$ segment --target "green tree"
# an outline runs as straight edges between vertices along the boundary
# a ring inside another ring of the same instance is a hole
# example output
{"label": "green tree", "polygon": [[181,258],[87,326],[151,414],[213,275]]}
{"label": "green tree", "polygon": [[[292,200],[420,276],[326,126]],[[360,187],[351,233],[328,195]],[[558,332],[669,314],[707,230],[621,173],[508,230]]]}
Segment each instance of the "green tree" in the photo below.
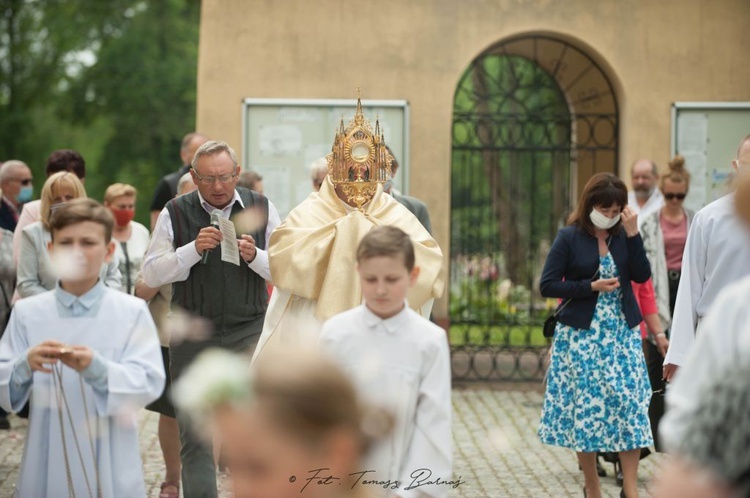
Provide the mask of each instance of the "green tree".
{"label": "green tree", "polygon": [[125,8],[133,0],[112,0],[108,2],[93,0],[64,1],[60,0],[37,1],[31,0],[0,0],[0,160],[14,158],[25,160],[40,173],[39,166],[47,156],[51,145],[58,140],[58,135],[67,135],[70,130],[48,126],[58,119],[54,111],[59,101],[64,98],[68,80],[76,76],[84,59],[83,55],[91,52],[99,41],[116,31],[114,27]]}
{"label": "green tree", "polygon": [[135,2],[130,15],[122,19],[119,36],[104,38],[97,53],[96,63],[84,69],[70,88],[71,99],[70,118],[75,123],[91,125],[105,118],[111,127],[94,173],[87,183],[90,193],[101,197],[106,186],[117,181],[130,183],[138,189],[138,220],[148,225],[148,209],[155,184],[161,176],[179,167],[179,144],[183,135],[195,128],[195,96],[200,3],[189,0],[152,0]]}
{"label": "green tree", "polygon": [[14,157],[25,161],[35,170],[37,193],[41,187],[45,160],[52,150],[66,147],[80,150],[87,162],[87,193],[100,200],[105,188],[116,180],[133,184],[139,191],[138,220],[147,223],[149,201],[158,178],[178,167],[180,138],[195,127],[195,95],[200,3],[192,0],[0,0],[0,161]]}

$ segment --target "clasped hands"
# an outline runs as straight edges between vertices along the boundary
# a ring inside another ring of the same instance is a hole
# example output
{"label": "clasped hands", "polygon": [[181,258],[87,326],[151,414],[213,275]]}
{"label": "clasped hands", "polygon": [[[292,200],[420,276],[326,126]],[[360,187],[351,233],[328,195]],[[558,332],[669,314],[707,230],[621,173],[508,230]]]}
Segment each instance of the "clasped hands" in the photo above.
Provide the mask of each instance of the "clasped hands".
{"label": "clasped hands", "polygon": [[46,373],[52,373],[51,366],[55,364],[59,361],[65,365],[79,372],[89,367],[92,361],[94,353],[92,349],[86,346],[67,345],[58,341],[52,340],[46,340],[30,349],[27,355],[27,360],[32,371],[38,371]]}
{"label": "clasped hands", "polygon": [[[195,243],[196,250],[199,254],[203,254],[207,250],[211,250],[217,247],[221,242],[223,238],[221,231],[214,227],[209,226],[201,229],[196,238]],[[256,256],[256,245],[253,237],[244,233],[237,241],[241,257],[248,263],[252,262]]]}

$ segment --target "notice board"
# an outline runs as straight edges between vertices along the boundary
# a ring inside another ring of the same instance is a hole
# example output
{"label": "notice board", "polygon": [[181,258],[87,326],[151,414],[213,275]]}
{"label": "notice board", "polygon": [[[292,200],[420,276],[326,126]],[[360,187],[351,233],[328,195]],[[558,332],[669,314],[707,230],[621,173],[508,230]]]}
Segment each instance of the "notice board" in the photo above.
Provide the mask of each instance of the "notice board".
{"label": "notice board", "polygon": [[[345,127],[354,115],[357,100],[317,99],[262,99],[248,98],[243,100],[242,170],[250,169],[262,175],[265,195],[274,203],[282,219],[311,193],[310,165],[317,159],[324,156],[330,152],[338,126],[343,116]],[[362,100],[363,113],[374,128],[377,115],[384,133],[385,141],[394,153],[400,166],[394,181],[394,187],[407,195],[409,187],[409,135],[409,106],[406,100]]]}
{"label": "notice board", "polygon": [[737,147],[741,139],[750,133],[750,102],[677,102],[672,105],[671,156],[679,154],[685,157],[685,166],[691,174],[690,190],[685,202],[685,207],[696,210],[729,192],[729,183],[733,176],[732,160],[735,159]]}

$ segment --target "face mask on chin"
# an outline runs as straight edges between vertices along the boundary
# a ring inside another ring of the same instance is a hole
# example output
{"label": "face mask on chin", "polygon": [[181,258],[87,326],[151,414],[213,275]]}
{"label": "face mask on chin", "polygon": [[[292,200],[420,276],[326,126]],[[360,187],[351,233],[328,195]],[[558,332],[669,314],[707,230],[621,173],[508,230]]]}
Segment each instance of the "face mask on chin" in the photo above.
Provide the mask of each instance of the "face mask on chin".
{"label": "face mask on chin", "polygon": [[593,208],[590,214],[590,219],[594,226],[599,229],[603,230],[607,230],[615,226],[620,220],[621,214],[617,214],[614,218],[610,218],[601,213],[597,209]]}
{"label": "face mask on chin", "polygon": [[20,203],[24,203],[28,202],[32,199],[33,193],[33,186],[23,186],[16,197],[16,201]]}

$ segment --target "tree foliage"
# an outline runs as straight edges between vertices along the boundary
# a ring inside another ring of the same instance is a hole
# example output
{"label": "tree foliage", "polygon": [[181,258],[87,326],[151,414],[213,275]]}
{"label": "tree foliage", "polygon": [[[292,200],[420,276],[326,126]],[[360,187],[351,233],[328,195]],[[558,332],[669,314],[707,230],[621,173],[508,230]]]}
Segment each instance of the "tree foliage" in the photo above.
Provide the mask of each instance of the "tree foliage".
{"label": "tree foliage", "polygon": [[144,223],[148,218],[148,204],[158,178],[179,166],[179,142],[182,136],[194,128],[196,72],[200,3],[193,0],[0,0],[0,160],[15,158],[27,161],[34,171],[37,194],[44,178],[44,162],[51,151],[60,148],[74,148],[83,154],[87,162],[87,190],[90,196],[100,200],[107,185],[117,181],[133,184],[139,190],[138,219]]}
{"label": "tree foliage", "polygon": [[[453,319],[465,319],[460,310],[487,307],[480,299],[492,303],[487,311],[494,318],[472,318],[492,322],[500,316],[502,300],[498,296],[498,286],[505,279],[515,288],[534,289],[541,269],[540,258],[542,247],[552,240],[566,210],[571,154],[571,118],[564,95],[553,79],[535,63],[520,56],[487,54],[475,61],[462,77],[457,88],[454,105],[451,199],[451,229],[452,265],[451,312]],[[528,293],[529,300],[522,311],[532,318],[536,316],[535,293]],[[467,290],[466,283],[478,277],[481,284]],[[513,315],[517,321],[521,306],[513,305]],[[485,267],[494,271],[479,271]]]}

